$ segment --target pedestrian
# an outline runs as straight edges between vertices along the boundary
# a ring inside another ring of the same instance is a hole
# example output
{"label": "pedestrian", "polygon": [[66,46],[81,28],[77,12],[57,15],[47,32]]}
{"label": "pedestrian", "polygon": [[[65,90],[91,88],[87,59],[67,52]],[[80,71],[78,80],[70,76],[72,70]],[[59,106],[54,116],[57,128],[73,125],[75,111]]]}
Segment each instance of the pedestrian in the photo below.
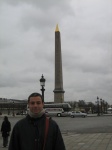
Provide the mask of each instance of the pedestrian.
{"label": "pedestrian", "polygon": [[50,118],[46,117],[44,109],[43,110],[44,104],[41,94],[37,93],[32,93],[28,98],[28,105],[29,109],[28,113],[26,117],[18,121],[15,125],[12,132],[10,141],[9,148],[8,150],[65,150],[65,146],[63,140],[58,124],[53,120]]}
{"label": "pedestrian", "polygon": [[3,123],[2,121],[1,129],[3,140],[3,146],[1,147],[7,147],[8,145],[8,138],[10,134],[11,129],[11,125],[9,121],[7,116],[5,116],[4,119]]}

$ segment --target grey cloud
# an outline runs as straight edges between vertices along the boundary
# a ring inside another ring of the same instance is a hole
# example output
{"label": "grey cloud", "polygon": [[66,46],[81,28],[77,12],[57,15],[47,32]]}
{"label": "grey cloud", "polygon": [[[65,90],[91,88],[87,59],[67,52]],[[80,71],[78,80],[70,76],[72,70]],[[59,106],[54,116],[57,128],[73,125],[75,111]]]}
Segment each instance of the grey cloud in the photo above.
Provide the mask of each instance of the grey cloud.
{"label": "grey cloud", "polygon": [[0,82],[1,80],[0,84],[0,88],[8,87],[12,88],[10,87],[14,87],[17,86],[18,82],[17,84],[17,79],[13,77],[8,74],[3,75],[5,76],[1,75],[0,76]]}
{"label": "grey cloud", "polygon": [[1,0],[0,3],[0,34],[0,90],[0,95],[9,98],[24,99],[28,96],[31,91],[40,91],[40,85],[39,80],[42,74],[44,74],[46,81],[46,87],[45,95],[46,101],[53,101],[54,79],[54,72],[55,32],[55,28],[57,23],[59,24],[59,28],[61,33],[61,39],[63,67],[63,73],[65,96],[65,101],[83,99],[94,102],[97,96],[101,97],[107,100],[111,103],[112,73],[112,54],[111,50],[112,21],[111,17],[112,11],[112,4],[111,0],[91,0],[91,2],[87,0],[69,0],[71,1],[66,0],[54,1],[50,0],[46,1],[38,0],[18,0],[20,1],[12,0]]}

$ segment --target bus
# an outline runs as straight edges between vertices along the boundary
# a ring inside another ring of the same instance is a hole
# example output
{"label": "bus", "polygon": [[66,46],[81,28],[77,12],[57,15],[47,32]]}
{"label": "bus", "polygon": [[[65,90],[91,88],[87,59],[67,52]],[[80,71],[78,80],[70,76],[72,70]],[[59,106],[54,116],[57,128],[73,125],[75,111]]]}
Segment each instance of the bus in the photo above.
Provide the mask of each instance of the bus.
{"label": "bus", "polygon": [[112,112],[112,108],[108,108],[107,111],[108,114],[111,114]]}
{"label": "bus", "polygon": [[62,117],[67,116],[67,112],[63,112],[65,111],[61,108],[45,108],[45,114],[48,116],[53,116]]}
{"label": "bus", "polygon": [[61,108],[65,111],[63,112],[69,112],[71,109],[71,107],[69,103],[44,103],[44,107],[45,109],[48,108]]}
{"label": "bus", "polygon": [[62,117],[67,116],[70,114],[68,113],[71,109],[71,107],[69,103],[44,103],[44,107],[46,115],[51,116],[56,116],[61,117],[64,116]]}

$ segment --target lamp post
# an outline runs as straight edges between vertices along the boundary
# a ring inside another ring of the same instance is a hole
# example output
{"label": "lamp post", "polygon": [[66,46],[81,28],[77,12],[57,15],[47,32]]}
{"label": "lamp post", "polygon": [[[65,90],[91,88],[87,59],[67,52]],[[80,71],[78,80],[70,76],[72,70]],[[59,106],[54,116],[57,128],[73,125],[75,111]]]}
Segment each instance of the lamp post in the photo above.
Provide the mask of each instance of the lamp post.
{"label": "lamp post", "polygon": [[106,115],[107,113],[108,103],[106,101]]}
{"label": "lamp post", "polygon": [[40,86],[43,88],[39,89],[42,91],[42,95],[43,101],[44,103],[44,94],[45,88],[44,90],[45,85],[45,81],[46,81],[43,75],[43,73],[40,80]]}
{"label": "lamp post", "polygon": [[14,100],[13,103],[13,116],[15,116],[14,111]]}
{"label": "lamp post", "polygon": [[102,107],[102,99],[100,99],[101,109],[101,114],[103,114]]}
{"label": "lamp post", "polygon": [[97,95],[97,106],[98,116],[100,116],[100,112],[99,105],[99,97]]}
{"label": "lamp post", "polygon": [[103,109],[102,110],[104,114],[105,112],[104,100],[102,100],[102,107]]}
{"label": "lamp post", "polygon": [[103,100],[104,112],[105,114],[106,108],[106,102],[107,101]]}

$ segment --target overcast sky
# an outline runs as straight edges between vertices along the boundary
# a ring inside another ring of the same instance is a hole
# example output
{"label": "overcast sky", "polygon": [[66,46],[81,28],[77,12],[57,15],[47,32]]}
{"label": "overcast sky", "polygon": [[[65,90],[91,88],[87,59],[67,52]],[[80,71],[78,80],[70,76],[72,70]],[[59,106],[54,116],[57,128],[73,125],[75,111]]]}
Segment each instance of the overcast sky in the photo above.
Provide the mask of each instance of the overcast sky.
{"label": "overcast sky", "polygon": [[0,0],[0,97],[4,98],[21,99],[26,99],[33,92],[40,92],[40,80],[42,73],[46,79],[45,90],[45,101],[54,101],[54,65],[55,43],[55,32],[56,24],[58,24],[61,35],[62,65],[63,63],[63,87],[65,91],[64,98],[65,101],[75,101],[82,100],[95,102],[97,96],[101,98],[111,104],[112,104],[112,0],[43,0]]}

